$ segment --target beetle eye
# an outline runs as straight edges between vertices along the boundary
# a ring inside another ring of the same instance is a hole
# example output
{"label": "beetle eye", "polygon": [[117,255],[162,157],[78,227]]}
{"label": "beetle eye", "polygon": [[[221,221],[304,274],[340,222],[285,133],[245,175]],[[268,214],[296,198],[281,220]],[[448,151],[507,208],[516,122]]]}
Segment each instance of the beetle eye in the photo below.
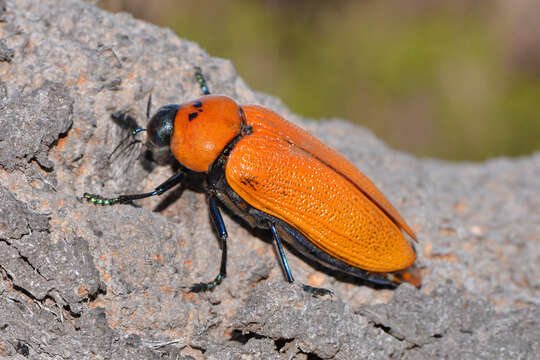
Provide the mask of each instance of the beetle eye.
{"label": "beetle eye", "polygon": [[148,139],[150,144],[156,147],[162,147],[170,145],[170,142],[173,129],[174,120],[179,107],[179,105],[167,105],[160,108],[156,114],[151,119],[147,127]]}

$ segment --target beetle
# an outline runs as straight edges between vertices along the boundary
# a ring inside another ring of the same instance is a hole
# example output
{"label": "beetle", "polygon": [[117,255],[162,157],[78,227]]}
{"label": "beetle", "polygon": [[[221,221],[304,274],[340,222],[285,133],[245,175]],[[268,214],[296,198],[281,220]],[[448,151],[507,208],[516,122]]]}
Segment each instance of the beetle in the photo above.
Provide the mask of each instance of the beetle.
{"label": "beetle", "polygon": [[[201,98],[180,105],[174,104],[162,106],[150,119],[151,96],[148,102],[147,112],[148,124],[147,129],[136,129],[131,135],[147,130],[147,143],[154,148],[168,148],[180,164],[180,170],[151,192],[107,198],[85,193],[84,198],[95,204],[112,205],[159,195],[181,183],[183,178],[191,173],[202,173],[206,180],[205,187],[211,218],[216,230],[222,250],[220,272],[214,280],[193,285],[189,290],[196,292],[214,289],[226,275],[227,242],[228,236],[218,203],[230,209],[253,227],[270,230],[285,277],[291,284],[294,280],[282,246],[282,239],[306,256],[328,267],[377,284],[394,286],[404,281],[420,287],[422,278],[415,264],[416,254],[413,244],[404,236],[403,231],[416,241],[415,233],[381,192],[363,173],[341,155],[301,128],[289,122],[273,111],[258,105],[241,106],[228,96],[211,94],[200,68],[196,67],[195,76],[204,94]],[[328,291],[303,285],[304,289],[317,295]]]}

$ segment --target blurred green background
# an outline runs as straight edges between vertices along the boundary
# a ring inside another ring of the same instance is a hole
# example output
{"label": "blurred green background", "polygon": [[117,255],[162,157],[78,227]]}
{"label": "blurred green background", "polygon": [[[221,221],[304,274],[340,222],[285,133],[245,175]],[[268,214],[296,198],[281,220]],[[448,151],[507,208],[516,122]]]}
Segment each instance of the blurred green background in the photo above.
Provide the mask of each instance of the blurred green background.
{"label": "blurred green background", "polygon": [[107,0],[99,2],[101,7],[113,11],[127,11],[135,16],[172,29],[181,37],[196,41],[213,56],[231,59],[246,82],[254,89],[278,96],[296,113],[313,118],[341,117],[369,128],[393,147],[419,155],[454,160],[482,160],[490,157],[524,155],[540,149],[540,0],[453,1],[415,0],[406,1],[348,0],[319,1],[310,0]]}

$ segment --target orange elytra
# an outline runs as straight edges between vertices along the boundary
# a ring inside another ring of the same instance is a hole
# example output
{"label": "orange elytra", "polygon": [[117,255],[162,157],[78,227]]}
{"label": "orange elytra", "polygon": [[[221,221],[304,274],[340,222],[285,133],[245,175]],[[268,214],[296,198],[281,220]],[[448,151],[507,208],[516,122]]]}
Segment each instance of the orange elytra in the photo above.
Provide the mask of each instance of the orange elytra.
{"label": "orange elytra", "polygon": [[[159,195],[181,182],[184,175],[191,173],[206,173],[206,188],[211,214],[222,248],[221,270],[215,281],[193,285],[191,291],[212,290],[226,275],[226,247],[227,233],[217,203],[228,207],[254,227],[269,229],[272,233],[282,267],[289,283],[294,281],[281,244],[281,238],[306,256],[332,269],[338,270],[377,284],[392,285],[405,281],[419,287],[422,279],[415,263],[416,255],[412,243],[404,236],[403,231],[416,241],[415,234],[388,200],[366,176],[346,159],[301,128],[289,122],[273,111],[257,105],[240,106],[228,96],[208,95],[181,105],[167,105],[159,109],[148,123],[148,143],[158,147],[169,146],[172,153],[181,164],[181,170],[151,192],[137,195],[125,195],[110,199],[88,194],[83,195],[91,202],[106,205],[129,202],[145,197]],[[209,92],[202,74],[198,71],[196,76],[205,94]],[[305,289],[315,293],[323,293],[327,291],[303,285]],[[144,129],[137,129],[134,134]]]}

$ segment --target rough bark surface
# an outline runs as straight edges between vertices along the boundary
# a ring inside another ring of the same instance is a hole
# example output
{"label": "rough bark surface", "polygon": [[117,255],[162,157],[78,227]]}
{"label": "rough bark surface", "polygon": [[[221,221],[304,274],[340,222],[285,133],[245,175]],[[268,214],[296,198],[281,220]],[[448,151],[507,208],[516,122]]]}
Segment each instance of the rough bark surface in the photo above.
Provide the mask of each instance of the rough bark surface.
{"label": "rough bark surface", "polygon": [[[326,359],[433,358],[466,359],[485,358],[534,359],[540,351],[540,154],[517,159],[496,159],[480,164],[453,164],[413,157],[388,148],[365,129],[335,119],[317,123],[291,114],[277,99],[249,90],[228,61],[209,57],[197,44],[181,39],[170,31],[133,19],[130,15],[105,13],[88,2],[76,0],[9,0],[0,2],[0,250],[0,358],[59,359],[249,359]],[[155,163],[139,143],[111,158],[109,154],[136,122],[144,126],[147,95],[152,91],[154,107],[194,99],[202,94],[193,76],[195,64],[203,68],[213,92],[229,95],[243,104],[256,103],[269,107],[302,126],[345,155],[374,180],[419,234],[418,255],[425,277],[421,291],[405,285],[393,290],[372,288],[349,277],[332,273],[291,253],[288,259],[298,281],[334,290],[334,297],[313,298],[294,285],[285,284],[267,233],[251,230],[228,213],[224,214],[230,237],[227,279],[212,293],[195,294],[184,291],[184,286],[214,278],[218,271],[219,248],[200,186],[194,180],[186,190],[139,202],[139,206],[95,207],[80,199],[84,192],[112,195],[150,190],[175,172],[174,162]]]}

